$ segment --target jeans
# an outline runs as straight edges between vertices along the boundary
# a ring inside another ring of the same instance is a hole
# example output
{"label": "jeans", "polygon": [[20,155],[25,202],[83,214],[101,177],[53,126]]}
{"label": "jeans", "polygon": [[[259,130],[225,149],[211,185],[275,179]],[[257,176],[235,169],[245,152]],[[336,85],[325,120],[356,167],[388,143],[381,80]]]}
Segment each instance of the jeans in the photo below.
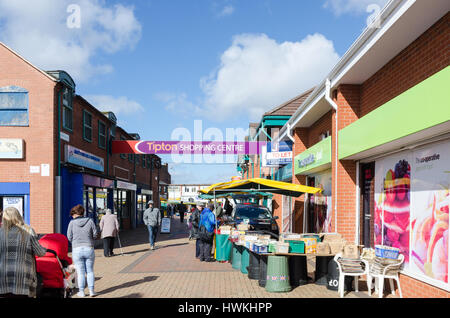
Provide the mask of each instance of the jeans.
{"label": "jeans", "polygon": [[94,267],[95,255],[93,247],[81,246],[83,247],[78,247],[73,249],[72,254],[73,261],[77,272],[77,278],[78,286],[80,291],[84,291],[85,287],[85,274],[87,277],[87,283],[89,290],[94,290],[94,280],[95,282]]}
{"label": "jeans", "polygon": [[158,231],[158,226],[152,226],[148,225],[149,237],[150,245],[153,246],[154,246],[156,239]]}

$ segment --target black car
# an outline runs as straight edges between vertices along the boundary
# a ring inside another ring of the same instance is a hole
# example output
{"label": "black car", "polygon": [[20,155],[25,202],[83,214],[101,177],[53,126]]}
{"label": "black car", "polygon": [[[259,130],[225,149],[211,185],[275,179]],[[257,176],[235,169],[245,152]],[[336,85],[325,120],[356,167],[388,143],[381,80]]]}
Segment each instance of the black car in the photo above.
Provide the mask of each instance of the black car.
{"label": "black car", "polygon": [[267,234],[274,234],[273,237],[277,238],[279,234],[279,229],[276,221],[278,218],[278,216],[273,217],[271,213],[267,207],[258,205],[250,204],[237,204],[234,209],[232,218],[236,226],[241,223],[248,219],[248,223],[250,224],[250,230],[257,231],[263,231]]}

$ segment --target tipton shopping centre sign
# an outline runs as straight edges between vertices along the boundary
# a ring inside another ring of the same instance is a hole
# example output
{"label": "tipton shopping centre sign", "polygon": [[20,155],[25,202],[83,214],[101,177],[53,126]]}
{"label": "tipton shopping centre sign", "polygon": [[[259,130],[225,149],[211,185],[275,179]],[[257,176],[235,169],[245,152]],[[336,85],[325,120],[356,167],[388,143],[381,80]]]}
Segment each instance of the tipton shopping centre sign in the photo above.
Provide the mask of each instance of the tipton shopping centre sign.
{"label": "tipton shopping centre sign", "polygon": [[228,142],[224,141],[220,142],[216,141],[137,141],[121,140],[121,141],[112,141],[112,152],[115,154],[128,154],[132,153],[137,154],[192,154],[206,154],[225,155],[229,154],[236,155],[253,155],[260,154],[267,142]]}

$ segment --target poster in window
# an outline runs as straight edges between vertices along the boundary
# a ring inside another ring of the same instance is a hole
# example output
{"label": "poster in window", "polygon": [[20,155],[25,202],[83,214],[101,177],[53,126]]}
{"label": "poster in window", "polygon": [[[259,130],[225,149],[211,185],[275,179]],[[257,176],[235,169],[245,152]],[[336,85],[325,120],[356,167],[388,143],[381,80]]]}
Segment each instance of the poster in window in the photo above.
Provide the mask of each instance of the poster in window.
{"label": "poster in window", "polygon": [[9,207],[13,207],[17,209],[20,213],[22,217],[24,217],[23,210],[23,197],[3,197],[3,210]]}
{"label": "poster in window", "polygon": [[450,158],[450,146],[448,142],[425,146],[412,151],[407,151],[378,160],[375,169],[375,223],[374,227],[375,243],[399,248],[405,259],[404,270],[418,278],[435,285],[450,290],[448,279],[449,265],[449,240],[448,236],[450,196],[449,192],[450,180],[449,162]]}
{"label": "poster in window", "polygon": [[332,195],[331,191],[332,187],[332,174],[330,170],[326,172],[314,175],[315,179],[315,187],[320,188],[322,191],[318,193],[313,196],[314,209],[313,213],[314,231],[316,233],[328,233],[332,232],[332,210],[331,212],[332,205],[331,201],[332,199]]}

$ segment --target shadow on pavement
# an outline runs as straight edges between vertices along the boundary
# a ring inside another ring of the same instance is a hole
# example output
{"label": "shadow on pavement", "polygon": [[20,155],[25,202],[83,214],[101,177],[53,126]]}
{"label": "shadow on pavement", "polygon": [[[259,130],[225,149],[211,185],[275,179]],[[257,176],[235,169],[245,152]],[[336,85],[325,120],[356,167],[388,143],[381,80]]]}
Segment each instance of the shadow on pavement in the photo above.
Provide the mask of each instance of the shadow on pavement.
{"label": "shadow on pavement", "polygon": [[[132,281],[124,283],[120,285],[111,287],[107,289],[100,291],[103,294],[107,294],[123,288],[133,287],[134,286],[144,283],[150,282],[155,280],[159,277],[157,276],[148,276],[141,279]],[[128,297],[132,296],[130,295],[126,296]]]}

